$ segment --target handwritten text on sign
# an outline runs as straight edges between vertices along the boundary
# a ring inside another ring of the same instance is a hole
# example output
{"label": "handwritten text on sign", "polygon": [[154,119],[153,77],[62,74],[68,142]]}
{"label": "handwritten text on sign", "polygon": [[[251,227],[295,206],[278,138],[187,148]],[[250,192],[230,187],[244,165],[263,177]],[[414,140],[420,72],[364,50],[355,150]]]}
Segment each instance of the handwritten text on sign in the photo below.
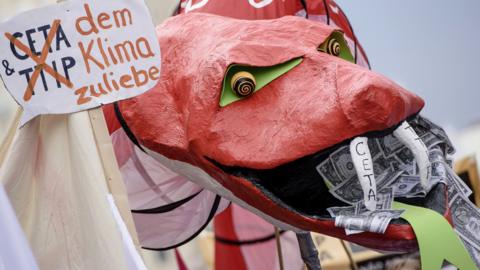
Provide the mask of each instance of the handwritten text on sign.
{"label": "handwritten text on sign", "polygon": [[153,87],[159,79],[161,61],[159,45],[155,35],[155,29],[143,0],[97,1],[82,1],[66,2],[23,13],[0,25],[0,74],[9,92],[24,109],[22,124],[40,114],[51,114],[68,113],[87,109],[138,95]]}

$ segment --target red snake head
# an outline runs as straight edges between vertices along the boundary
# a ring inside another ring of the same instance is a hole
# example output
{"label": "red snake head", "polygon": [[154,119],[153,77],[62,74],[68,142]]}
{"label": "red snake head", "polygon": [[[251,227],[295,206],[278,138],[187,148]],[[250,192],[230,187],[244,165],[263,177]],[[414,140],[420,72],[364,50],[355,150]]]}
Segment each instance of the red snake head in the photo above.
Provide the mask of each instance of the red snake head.
{"label": "red snake head", "polygon": [[[415,116],[424,106],[422,99],[383,76],[320,50],[319,46],[330,39],[335,29],[322,24],[295,17],[285,17],[273,20],[246,21],[199,13],[190,13],[170,18],[156,29],[162,52],[162,75],[158,85],[144,94],[119,103],[119,109],[129,130],[147,152],[178,173],[188,176],[191,180],[259,214],[277,224],[341,237],[380,249],[407,249],[412,247],[413,232],[408,225],[390,226],[385,235],[368,233],[346,237],[342,230],[333,226],[332,220],[326,212],[326,207],[344,204],[328,192],[327,182],[332,180],[319,173],[317,167],[355,137],[365,136],[385,143],[394,129],[402,122]],[[300,63],[274,78],[252,94],[221,106],[225,78],[231,66],[267,68],[290,62],[295,59],[301,59]],[[343,169],[332,161],[332,166],[326,170],[345,180],[351,176],[352,164],[347,161]],[[388,172],[394,165],[389,152],[383,165],[373,164],[378,173]],[[382,240],[397,240],[398,245]]]}

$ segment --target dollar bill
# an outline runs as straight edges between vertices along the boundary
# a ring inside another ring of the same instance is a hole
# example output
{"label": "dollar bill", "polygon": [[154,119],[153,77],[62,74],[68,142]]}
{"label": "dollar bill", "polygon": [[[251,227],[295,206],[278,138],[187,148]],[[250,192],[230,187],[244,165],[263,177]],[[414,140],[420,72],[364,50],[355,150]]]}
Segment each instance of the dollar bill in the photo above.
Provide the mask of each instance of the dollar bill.
{"label": "dollar bill", "polygon": [[335,198],[339,199],[339,200],[352,205],[359,201],[363,199],[363,191],[357,177],[355,176],[348,180],[343,182],[339,185],[329,190],[329,191]]}
{"label": "dollar bill", "polygon": [[389,157],[397,151],[403,148],[404,146],[400,141],[391,134],[389,134],[382,138],[379,138],[378,141],[380,148],[386,157]]}
{"label": "dollar bill", "polygon": [[338,174],[343,180],[347,180],[351,179],[355,177],[356,179],[356,172],[351,156],[350,152],[349,147],[345,146],[343,146],[333,152],[330,156],[332,163]]}
{"label": "dollar bill", "polygon": [[454,171],[449,167],[447,166],[443,166],[446,170],[446,181],[448,186],[454,185],[462,195],[466,198],[468,198],[472,193],[472,191],[462,179],[456,175]]}
{"label": "dollar bill", "polygon": [[[354,177],[329,190],[332,195],[338,199],[344,202],[352,205],[362,200],[363,200],[363,190],[360,184],[356,175]],[[375,175],[377,190],[381,191],[385,188],[390,187],[393,183],[404,171],[393,171],[390,167],[379,176]]]}
{"label": "dollar bill", "polygon": [[[368,219],[368,217],[371,212],[366,208],[363,200],[356,203],[355,206],[341,207],[333,207],[326,209],[332,217],[342,216],[347,217],[356,217],[350,220],[343,218],[339,218],[344,221],[338,221],[342,224],[342,222],[359,222],[359,219]],[[394,193],[392,187],[380,191],[377,197],[377,201],[376,210],[387,210],[391,209]],[[349,235],[360,233],[364,231],[363,229],[354,229],[356,225],[349,225],[345,229],[346,234]],[[386,231],[383,227],[375,231]],[[384,226],[383,222],[380,226]],[[388,222],[387,224],[385,226],[388,226]],[[390,220],[387,221],[390,222]]]}
{"label": "dollar bill", "polygon": [[404,175],[404,171],[400,169],[395,171],[391,170],[393,169],[389,169],[384,172],[383,172],[381,176],[376,179],[377,185],[377,190],[382,190],[388,187],[392,187],[394,183],[403,173]]}
{"label": "dollar bill", "polygon": [[321,163],[316,167],[317,172],[320,174],[324,181],[328,182],[331,186],[336,186],[342,183],[342,179],[337,173],[330,159],[327,158]]}
{"label": "dollar bill", "polygon": [[404,164],[409,164],[407,165],[413,164],[414,160],[414,157],[412,152],[406,147],[404,147],[396,153],[396,155],[400,161]]}
{"label": "dollar bill", "polygon": [[331,216],[331,217],[342,216],[340,215],[347,216],[351,216],[355,215],[356,209],[356,207],[354,206],[347,206],[343,207],[333,207],[327,208],[327,210]]}
{"label": "dollar bill", "polygon": [[412,152],[406,146],[395,153],[396,158],[400,161],[403,166],[398,166],[401,168],[405,171],[406,174],[411,175],[416,175],[418,170],[417,169],[417,165]]}
{"label": "dollar bill", "polygon": [[363,233],[364,231],[359,230],[355,230],[345,229],[345,231],[346,235],[350,235],[354,234]]}
{"label": "dollar bill", "polygon": [[427,148],[430,149],[444,142],[441,138],[438,137],[434,134],[430,132],[427,133],[421,137],[422,140]]}
{"label": "dollar bill", "polygon": [[423,117],[419,117],[416,119],[418,124],[419,125],[423,127],[429,132],[434,134],[439,138],[445,143],[447,153],[452,155],[455,151],[455,150],[449,138],[444,130],[444,129],[432,122],[427,118]]}
{"label": "dollar bill", "polygon": [[451,209],[451,207],[454,202],[454,200],[453,200],[456,196],[460,194],[460,193],[456,187],[452,185],[453,186],[448,186],[447,184],[447,198],[449,202],[449,206]]}
{"label": "dollar bill", "polygon": [[438,146],[435,146],[430,149],[429,150],[429,160],[432,162],[440,161],[444,161],[446,157],[443,150]]}
{"label": "dollar bill", "polygon": [[445,161],[445,162],[451,169],[453,166],[453,159],[447,158]]}
{"label": "dollar bill", "polygon": [[349,230],[358,231],[366,231],[383,234],[387,228],[391,220],[395,218],[399,218],[403,212],[403,210],[375,210],[367,213],[363,215],[349,216],[337,216],[335,219],[335,225],[338,227],[342,227]]}
{"label": "dollar bill", "polygon": [[451,206],[452,218],[453,222],[455,225],[455,229],[460,236],[464,238],[467,242],[475,248],[475,249],[480,250],[480,212],[477,207],[473,204],[461,194],[457,194],[452,200]]}
{"label": "dollar bill", "polygon": [[[393,187],[389,187],[383,189],[378,192],[376,202],[377,200],[376,206],[376,210],[387,210],[391,209],[394,197],[394,189]],[[355,215],[361,215],[365,214],[370,211],[366,208],[364,201],[364,200],[360,201],[355,204]]]}
{"label": "dollar bill", "polygon": [[465,247],[473,260],[479,269],[480,269],[480,250],[476,249],[473,245],[472,246],[468,240],[469,239],[464,239],[460,234],[460,237],[463,242]]}
{"label": "dollar bill", "polygon": [[368,141],[368,145],[372,159],[374,159],[379,155],[383,154],[383,153],[380,148],[378,144],[378,139],[374,138],[369,138]]}
{"label": "dollar bill", "polygon": [[388,159],[382,155],[378,155],[377,158],[373,160],[373,168],[375,176],[376,176],[380,175],[391,167]]}
{"label": "dollar bill", "polygon": [[424,197],[426,193],[420,182],[420,177],[416,175],[403,175],[398,178],[398,182],[397,180],[394,185],[395,189],[395,197],[401,197],[410,198],[419,196]]}
{"label": "dollar bill", "polygon": [[431,163],[431,173],[432,177],[438,177],[442,179],[446,179],[447,175],[447,169],[445,168],[446,164],[445,163],[440,161],[436,161]]}
{"label": "dollar bill", "polygon": [[436,176],[432,176],[427,184],[426,189],[426,194],[428,194],[437,184],[441,183],[445,184],[445,178],[438,177]]}
{"label": "dollar bill", "polygon": [[390,165],[390,168],[394,170],[392,171],[396,171],[402,169],[403,171],[406,166],[400,161],[398,157],[394,156],[391,157],[387,159],[387,161]]}

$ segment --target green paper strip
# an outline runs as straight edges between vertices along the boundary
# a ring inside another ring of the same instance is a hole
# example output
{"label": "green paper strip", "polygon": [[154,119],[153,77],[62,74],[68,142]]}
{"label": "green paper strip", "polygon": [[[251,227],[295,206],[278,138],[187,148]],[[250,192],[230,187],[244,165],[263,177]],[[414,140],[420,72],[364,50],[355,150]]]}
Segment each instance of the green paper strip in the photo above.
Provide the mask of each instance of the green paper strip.
{"label": "green paper strip", "polygon": [[286,73],[302,62],[302,58],[296,58],[289,61],[276,65],[267,67],[263,67],[245,66],[235,64],[228,67],[223,83],[223,87],[219,104],[222,107],[226,106],[236,101],[244,99],[246,97],[238,97],[234,92],[231,87],[230,82],[234,74],[238,72],[243,71],[249,72],[255,77],[256,83],[256,87],[254,92],[256,92],[272,81]]}
{"label": "green paper strip", "polygon": [[445,259],[446,260],[457,267],[461,270],[477,270],[476,266],[462,242],[446,219],[438,213],[430,209],[394,202],[393,209],[404,209],[405,211],[401,217],[408,221],[414,230],[418,242],[420,253],[422,270],[433,270],[440,269]]}

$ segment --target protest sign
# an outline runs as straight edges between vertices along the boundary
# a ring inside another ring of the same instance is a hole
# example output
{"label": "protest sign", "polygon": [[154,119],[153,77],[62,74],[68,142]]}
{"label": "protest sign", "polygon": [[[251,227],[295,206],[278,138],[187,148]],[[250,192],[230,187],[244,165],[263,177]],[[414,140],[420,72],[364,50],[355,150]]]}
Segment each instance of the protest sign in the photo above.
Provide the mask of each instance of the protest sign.
{"label": "protest sign", "polygon": [[0,25],[0,74],[7,89],[24,111],[20,125],[40,114],[56,114],[69,113],[84,110],[131,97],[141,94],[153,87],[159,81],[161,61],[160,49],[150,15],[147,8],[142,0],[96,1],[83,0],[64,2],[29,11],[18,15]]}

